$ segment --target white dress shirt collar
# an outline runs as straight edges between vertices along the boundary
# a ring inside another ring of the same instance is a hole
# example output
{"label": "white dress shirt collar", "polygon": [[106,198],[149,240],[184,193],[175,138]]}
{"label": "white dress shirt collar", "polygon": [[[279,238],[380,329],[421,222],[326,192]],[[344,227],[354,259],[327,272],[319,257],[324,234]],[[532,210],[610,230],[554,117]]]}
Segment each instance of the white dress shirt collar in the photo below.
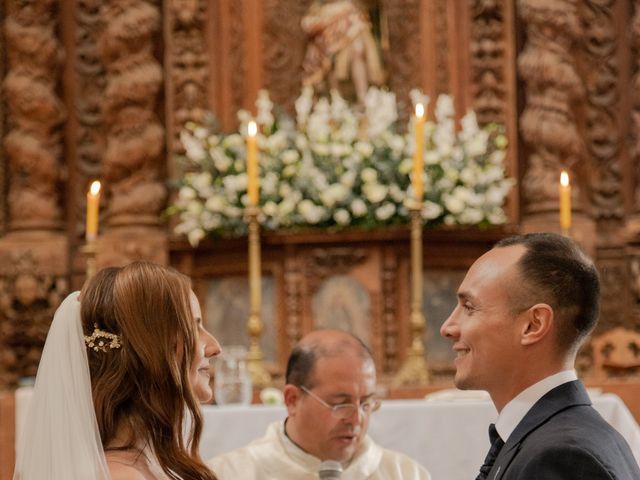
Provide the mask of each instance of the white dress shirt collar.
{"label": "white dress shirt collar", "polygon": [[501,411],[496,422],[496,429],[502,439],[506,442],[511,434],[535,403],[547,393],[558,386],[578,379],[574,370],[565,370],[547,377],[525,389],[510,401]]}

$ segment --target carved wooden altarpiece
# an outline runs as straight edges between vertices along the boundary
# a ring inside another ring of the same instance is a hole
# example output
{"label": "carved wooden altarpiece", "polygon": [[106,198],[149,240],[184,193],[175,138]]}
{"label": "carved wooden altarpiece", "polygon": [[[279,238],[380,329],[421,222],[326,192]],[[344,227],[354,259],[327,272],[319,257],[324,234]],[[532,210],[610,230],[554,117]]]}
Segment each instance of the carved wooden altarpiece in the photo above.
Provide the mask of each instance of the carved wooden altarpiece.
{"label": "carved wooden altarpiece", "polygon": [[[21,341],[4,334],[0,339],[2,350],[11,342],[13,352],[0,362],[0,385],[11,384],[34,369],[41,341],[38,319],[49,318],[59,295],[80,286],[84,278],[83,225],[86,188],[93,177],[104,181],[98,261],[100,266],[144,258],[166,263],[179,256],[181,267],[189,255],[162,215],[170,194],[166,183],[176,175],[174,157],[181,150],[176,138],[184,123],[214,111],[223,129],[233,129],[238,108],[252,109],[259,88],[268,88],[274,101],[290,111],[299,91],[306,38],[299,23],[312,0],[80,0],[72,2],[3,0],[0,10],[2,95],[0,105],[1,164],[0,215],[0,294],[11,298],[0,313],[0,327],[10,329],[15,322],[28,326]],[[559,0],[552,2],[524,0],[360,0],[386,26],[382,52],[389,87],[406,107],[408,90],[418,86],[431,96],[452,92],[459,114],[473,107],[481,122],[503,122],[509,140],[508,173],[520,181],[506,205],[512,229],[557,230],[557,174],[561,166],[570,169],[574,188],[574,234],[596,258],[604,279],[603,315],[599,332],[623,324],[630,329],[640,330],[640,170],[638,159],[640,1]],[[372,343],[383,372],[393,371],[403,347],[405,312],[379,293],[408,274],[381,246],[376,261],[378,288],[363,283],[374,317]],[[325,293],[333,288],[305,273],[339,263],[343,277],[352,277],[374,257],[373,250],[346,241],[341,252],[321,242],[312,247],[280,241],[280,249],[305,253],[305,260],[285,261],[281,276],[300,279],[280,284],[289,293],[303,287]],[[290,321],[279,338],[274,360],[281,363],[292,342],[311,325],[309,298],[279,292],[289,303],[279,306]],[[24,367],[14,369],[17,344],[34,346]],[[191,251],[191,264],[198,266],[209,253],[202,249]],[[16,281],[20,284],[33,286],[36,296],[16,293]],[[25,301],[38,311],[17,321]],[[449,241],[453,246],[462,240],[454,234]]]}

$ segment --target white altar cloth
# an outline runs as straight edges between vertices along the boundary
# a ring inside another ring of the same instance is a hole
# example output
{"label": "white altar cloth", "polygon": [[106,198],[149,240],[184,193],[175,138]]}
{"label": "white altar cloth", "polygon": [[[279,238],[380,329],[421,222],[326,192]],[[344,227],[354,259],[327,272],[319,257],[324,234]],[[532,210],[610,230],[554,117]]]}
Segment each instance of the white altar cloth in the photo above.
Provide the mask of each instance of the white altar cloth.
{"label": "white altar cloth", "polygon": [[[434,480],[468,480],[475,477],[489,447],[487,427],[498,416],[490,400],[386,400],[379,411],[372,415],[369,430],[371,437],[381,446],[405,453],[424,465],[431,473]],[[201,443],[201,453],[205,461],[214,456],[244,445],[263,435],[270,421],[286,418],[285,407],[263,406],[204,406],[205,427]],[[620,398],[612,394],[601,394],[593,399],[595,409],[624,436],[631,446],[636,458],[640,463],[640,428]]]}
{"label": "white altar cloth", "polygon": [[[369,430],[371,437],[381,446],[405,453],[424,465],[431,473],[434,480],[468,480],[475,477],[489,447],[487,431],[489,423],[494,422],[498,414],[489,400],[470,397],[458,399],[441,396],[431,400],[385,400],[380,410],[372,415]],[[286,418],[286,409],[281,406],[207,406],[203,406],[204,430],[201,441],[201,454],[205,461],[217,455],[245,445],[252,440],[263,436],[268,425],[273,421]],[[593,404],[603,417],[623,435],[640,464],[640,428],[627,408],[617,395],[607,393],[593,395]],[[16,390],[16,443],[19,437],[31,394],[31,387]]]}

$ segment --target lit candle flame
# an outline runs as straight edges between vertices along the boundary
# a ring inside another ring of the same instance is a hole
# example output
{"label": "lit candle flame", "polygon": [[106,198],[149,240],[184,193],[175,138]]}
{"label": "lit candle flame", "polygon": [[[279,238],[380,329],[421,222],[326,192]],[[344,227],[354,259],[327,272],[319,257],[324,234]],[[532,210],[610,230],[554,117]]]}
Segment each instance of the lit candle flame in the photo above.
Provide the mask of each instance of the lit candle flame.
{"label": "lit candle flame", "polygon": [[560,182],[563,187],[565,187],[569,186],[569,176],[567,172],[566,171],[562,171],[560,177]]}
{"label": "lit candle flame", "polygon": [[422,118],[424,115],[424,107],[422,103],[417,103],[415,109],[416,116]]}
{"label": "lit candle flame", "polygon": [[90,187],[90,191],[91,195],[96,196],[99,192],[101,188],[101,184],[100,182],[96,180],[97,181],[93,181]]}
{"label": "lit candle flame", "polygon": [[257,132],[257,127],[256,122],[252,120],[248,124],[248,135],[253,137],[256,136]]}

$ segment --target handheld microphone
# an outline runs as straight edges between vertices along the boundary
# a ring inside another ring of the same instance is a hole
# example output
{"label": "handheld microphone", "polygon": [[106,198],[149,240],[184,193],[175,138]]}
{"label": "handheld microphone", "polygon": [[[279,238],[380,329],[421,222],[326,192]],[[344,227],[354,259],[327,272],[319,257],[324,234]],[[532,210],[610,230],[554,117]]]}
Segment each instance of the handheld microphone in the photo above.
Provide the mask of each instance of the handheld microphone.
{"label": "handheld microphone", "polygon": [[331,460],[326,460],[321,463],[319,470],[319,480],[339,480],[341,477],[343,471],[342,466],[339,462]]}

